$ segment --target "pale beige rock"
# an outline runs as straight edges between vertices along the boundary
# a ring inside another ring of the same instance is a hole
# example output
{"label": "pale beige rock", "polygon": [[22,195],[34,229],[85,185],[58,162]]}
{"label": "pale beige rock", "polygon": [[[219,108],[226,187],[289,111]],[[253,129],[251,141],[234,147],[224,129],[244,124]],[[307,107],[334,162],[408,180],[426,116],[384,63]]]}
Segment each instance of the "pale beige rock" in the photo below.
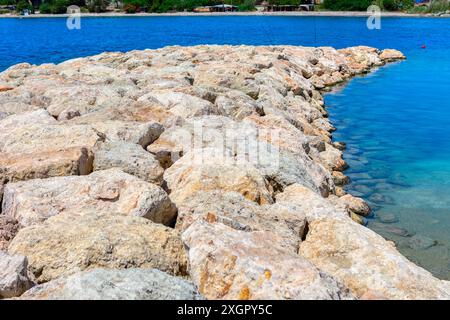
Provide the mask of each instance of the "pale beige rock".
{"label": "pale beige rock", "polygon": [[45,282],[81,271],[100,267],[104,268],[123,269],[136,267],[143,268],[156,268],[174,275],[186,275],[187,269],[187,263],[182,242],[177,231],[140,217],[124,216],[119,214],[99,215],[95,213],[77,217],[69,214],[63,214],[50,218],[42,224],[21,229],[10,245],[8,252],[12,254],[21,254],[27,256],[29,261],[29,270],[36,278],[39,283]]}
{"label": "pale beige rock", "polygon": [[306,230],[306,217],[299,212],[283,206],[276,204],[260,206],[252,201],[246,199],[240,194],[236,192],[210,191],[208,192],[198,192],[182,203],[178,208],[178,214],[176,228],[184,231],[193,223],[197,220],[202,219],[211,222],[219,222],[237,230],[248,231],[269,231],[279,236],[281,238],[279,245],[293,253],[297,253],[301,239]]}
{"label": "pale beige rock", "polygon": [[313,221],[309,224],[309,231],[305,241],[300,245],[300,254],[313,263],[320,269],[336,278],[350,288],[355,296],[362,299],[450,299],[450,289],[442,281],[435,278],[427,271],[415,265],[399,253],[393,244],[387,241],[369,229],[352,222],[326,218]]}
{"label": "pale beige rock", "polygon": [[72,175],[86,175],[92,172],[93,153],[86,148],[80,148],[76,147],[50,151],[36,152],[24,154],[6,153],[0,153],[0,178],[12,182],[33,179]]}
{"label": "pale beige rock", "polygon": [[404,55],[404,54],[397,50],[393,49],[384,49],[380,54],[380,59],[382,59],[384,61],[391,62],[389,61],[402,60],[407,58]]}
{"label": "pale beige rock", "polygon": [[118,141],[104,143],[95,151],[93,167],[93,171],[103,170],[113,168],[117,168],[127,173],[135,176],[141,179],[158,185],[162,185],[162,179],[164,171],[159,162],[153,155],[143,149],[142,146],[136,144]]}
{"label": "pale beige rock", "polygon": [[204,221],[198,220],[185,231],[182,236],[183,242],[187,247],[190,266],[190,275],[202,294],[209,299],[238,299],[242,300],[257,299],[347,299],[351,298],[348,290],[337,281],[317,269],[310,263],[296,254],[287,253],[275,244],[281,241],[277,236],[269,232],[246,232],[234,230],[220,223],[211,224]]}
{"label": "pale beige rock", "polygon": [[174,115],[183,118],[187,118],[197,116],[212,114],[218,114],[217,108],[212,104],[208,101],[201,99],[197,97],[179,92],[167,91],[160,92],[151,92],[145,95],[141,96],[138,100],[138,102],[156,101],[159,104],[163,106]]}
{"label": "pale beige rock", "polygon": [[370,207],[369,206],[363,199],[348,194],[339,198],[339,202],[340,200],[348,209],[349,210],[357,214],[362,216],[366,216],[370,215],[371,211]]}
{"label": "pale beige rock", "polygon": [[185,122],[183,126],[170,128],[163,133],[157,141],[149,146],[147,150],[155,155],[164,167],[168,167],[181,156],[195,148],[212,148],[235,154],[238,159],[245,159],[251,164],[267,179],[271,182],[276,189],[283,188],[294,183],[304,184],[324,195],[328,195],[332,191],[334,186],[330,174],[320,165],[311,160],[307,153],[309,146],[306,138],[301,131],[288,122],[276,116],[267,116],[263,117],[253,116],[246,118],[241,122],[235,122],[226,117],[210,116],[192,118]]}
{"label": "pale beige rock", "polygon": [[215,99],[215,103],[219,110],[220,114],[231,118],[237,120],[241,120],[247,116],[254,115],[262,115],[263,111],[260,105],[253,99],[244,93],[240,91],[234,90],[230,90],[219,96]]}
{"label": "pale beige rock", "polygon": [[[7,118],[0,121],[0,176],[3,180],[14,181],[64,175],[81,175],[91,173],[93,160],[92,149],[105,138],[91,127],[82,125],[68,125],[51,124],[43,122],[19,125],[31,118],[30,114],[25,114],[21,116],[11,116],[15,119]],[[3,122],[6,126],[3,131]]]}
{"label": "pale beige rock", "polygon": [[348,213],[342,208],[336,207],[333,203],[314,192],[310,189],[301,185],[293,184],[285,189],[284,191],[276,196],[276,203],[279,205],[290,207],[306,216],[309,222],[324,217],[332,217],[346,221],[348,221]]}
{"label": "pale beige rock", "polygon": [[170,199],[178,205],[181,205],[191,195],[200,191],[204,192],[213,190],[232,191],[240,193],[247,199],[255,202],[259,204],[267,204],[273,202],[271,188],[269,184],[254,166],[244,162],[238,162],[232,157],[214,149],[203,149],[197,150],[195,149],[185,155],[168,169],[164,172],[164,179],[167,183],[169,190],[171,190]]}
{"label": "pale beige rock", "polygon": [[328,170],[333,171],[343,171],[348,168],[348,166],[346,162],[342,159],[342,151],[339,150],[335,148],[331,145],[326,143],[326,147],[325,151],[319,153],[319,158],[321,162]]}
{"label": "pale beige rock", "polygon": [[[147,150],[155,156],[165,168],[169,167],[176,161],[194,148],[231,148],[226,144],[233,141],[232,137],[227,136],[226,128],[234,122],[230,119],[223,116],[205,116],[201,117],[194,117],[186,120],[182,125],[169,128],[163,132],[159,138],[153,143],[147,147]],[[232,132],[228,132],[230,135]]]}
{"label": "pale beige rock", "polygon": [[159,187],[129,175],[118,169],[110,169],[94,172],[87,176],[58,177],[45,179],[37,179],[13,183],[9,183],[5,186],[2,213],[16,219],[23,227],[41,223],[52,216],[64,213],[73,216],[83,215],[93,212],[104,215],[114,214],[130,215],[144,217],[158,223],[170,224],[175,216],[175,208],[164,191]]}
{"label": "pale beige rock", "polygon": [[157,122],[145,122],[123,121],[115,120],[97,121],[96,117],[91,117],[91,113],[83,117],[78,117],[68,122],[70,123],[83,124],[88,124],[98,131],[104,134],[109,141],[122,141],[141,145],[144,148],[155,141],[161,134],[164,130],[162,125]]}
{"label": "pale beige rock", "polygon": [[38,110],[23,113],[19,114],[14,114],[8,117],[1,120],[0,125],[1,130],[11,130],[17,127],[24,126],[32,124],[40,124],[47,125],[57,124],[57,121],[49,114],[47,110],[43,109],[36,109]]}
{"label": "pale beige rock", "polygon": [[[85,125],[64,125],[44,123],[31,123],[20,125],[13,125],[7,117],[0,122],[0,151],[4,153],[17,154],[29,154],[34,152],[55,151],[78,147],[92,148],[102,138],[92,127]],[[20,123],[19,116],[14,116],[15,122]],[[26,113],[24,117],[28,118]],[[5,127],[2,126],[5,122]]]}

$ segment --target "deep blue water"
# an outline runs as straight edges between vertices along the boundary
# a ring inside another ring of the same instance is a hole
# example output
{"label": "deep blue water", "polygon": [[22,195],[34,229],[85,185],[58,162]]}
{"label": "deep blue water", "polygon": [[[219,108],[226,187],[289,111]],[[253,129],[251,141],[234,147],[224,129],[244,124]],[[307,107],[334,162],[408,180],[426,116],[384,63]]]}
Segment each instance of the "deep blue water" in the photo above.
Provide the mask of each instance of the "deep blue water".
{"label": "deep blue water", "polygon": [[[80,30],[67,30],[64,19],[0,19],[0,70],[23,61],[33,63],[58,62],[71,58],[95,54],[105,51],[126,51],[135,49],[156,48],[169,45],[223,44],[275,45],[282,44],[313,46],[333,46],[339,48],[356,45],[368,45],[380,48],[395,48],[403,51],[408,57],[406,61],[383,67],[372,74],[354,79],[344,87],[326,95],[326,101],[331,118],[338,129],[334,134],[335,140],[347,142],[348,148],[345,157],[352,167],[347,171],[353,182],[347,187],[349,192],[364,197],[373,204],[376,213],[368,225],[395,242],[404,254],[442,278],[450,279],[450,23],[450,19],[420,18],[382,18],[382,30],[367,30],[365,18],[325,17],[176,17],[82,18]],[[405,232],[428,237],[439,242],[429,249],[411,249]],[[393,212],[399,221],[389,224],[380,222],[380,217]],[[423,43],[427,49],[420,49]]]}

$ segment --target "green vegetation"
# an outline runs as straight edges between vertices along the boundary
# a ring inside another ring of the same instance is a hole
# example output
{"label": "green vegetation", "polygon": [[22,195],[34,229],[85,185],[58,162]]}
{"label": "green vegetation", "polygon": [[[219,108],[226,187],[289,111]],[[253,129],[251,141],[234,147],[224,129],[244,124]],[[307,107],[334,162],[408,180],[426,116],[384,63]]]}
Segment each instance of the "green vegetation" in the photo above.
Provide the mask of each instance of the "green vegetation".
{"label": "green vegetation", "polygon": [[25,0],[21,0],[17,2],[16,7],[16,11],[20,13],[24,11],[25,10],[29,10],[29,12],[33,12],[34,10],[33,6],[27,1]]}
{"label": "green vegetation", "polygon": [[434,0],[427,6],[420,6],[412,8],[407,12],[414,13],[437,13],[444,12],[448,10],[450,10],[450,1],[448,0]]}
{"label": "green vegetation", "polygon": [[67,7],[70,5],[68,0],[51,0],[53,1],[49,1],[42,4],[41,5],[39,9],[40,13],[49,14],[59,14],[66,13],[67,11]]}
{"label": "green vegetation", "polygon": [[[147,0],[122,0],[120,3],[119,0],[44,0],[39,9],[40,13],[47,14],[56,14],[67,13],[67,6],[74,5],[80,7],[82,12],[105,12],[108,6],[112,3],[118,9],[130,14],[138,12],[153,12],[157,13],[181,11],[193,11],[194,7],[207,6],[211,6],[225,3],[234,5],[238,7],[238,11],[254,11],[256,0]],[[324,0],[323,4],[317,7],[318,10],[345,11],[366,11],[369,6],[373,4],[378,5],[382,10],[389,11],[406,11],[412,13],[431,13],[444,12],[450,9],[450,0],[434,0],[427,6],[414,6],[414,0]],[[16,5],[16,12],[21,12],[26,9],[33,11],[34,10],[28,0],[0,0],[0,5]],[[292,5],[296,6],[304,1],[298,0],[268,0],[269,5]],[[10,11],[3,10],[2,14]]]}
{"label": "green vegetation", "polygon": [[325,0],[323,4],[323,8],[327,10],[338,11],[366,11],[369,6],[373,4],[378,5],[382,9],[388,11],[400,11],[412,8],[414,5],[414,0]]}

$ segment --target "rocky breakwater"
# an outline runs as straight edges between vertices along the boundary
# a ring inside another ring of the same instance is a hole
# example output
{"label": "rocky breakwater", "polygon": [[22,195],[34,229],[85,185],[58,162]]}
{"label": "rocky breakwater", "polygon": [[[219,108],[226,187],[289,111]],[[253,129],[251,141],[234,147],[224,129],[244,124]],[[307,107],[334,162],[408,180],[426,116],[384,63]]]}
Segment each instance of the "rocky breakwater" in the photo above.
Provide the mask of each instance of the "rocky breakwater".
{"label": "rocky breakwater", "polygon": [[3,199],[0,217],[0,297],[31,299],[75,298],[98,299],[371,299],[450,298],[450,286],[407,260],[390,243],[360,224],[370,209],[363,200],[344,194],[342,187],[348,180],[342,172],[347,166],[341,157],[345,144],[331,141],[333,128],[327,117],[321,90],[392,61],[405,58],[399,51],[359,47],[337,50],[330,48],[222,46],[197,46],[103,54],[54,64],[34,66],[25,63],[14,66],[0,74],[0,195]]}

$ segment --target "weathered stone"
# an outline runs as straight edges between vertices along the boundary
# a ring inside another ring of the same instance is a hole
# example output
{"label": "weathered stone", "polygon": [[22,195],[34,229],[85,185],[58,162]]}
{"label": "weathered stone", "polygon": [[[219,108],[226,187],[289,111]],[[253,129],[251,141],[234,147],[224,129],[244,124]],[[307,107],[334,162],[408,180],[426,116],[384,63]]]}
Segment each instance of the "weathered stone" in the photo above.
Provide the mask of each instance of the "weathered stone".
{"label": "weathered stone", "polygon": [[326,143],[326,150],[322,152],[319,153],[319,158],[325,167],[331,171],[343,171],[348,168],[348,166],[346,162],[342,159],[342,151],[336,149],[330,145]]}
{"label": "weathered stone", "polygon": [[407,58],[404,55],[404,54],[397,50],[393,49],[384,49],[380,54],[380,58],[384,61],[391,62],[389,61],[402,60]]}
{"label": "weathered stone", "polygon": [[34,287],[23,294],[19,299],[32,300],[203,300],[202,296],[198,293],[197,289],[192,283],[177,277],[172,276],[156,269],[140,269],[132,268],[123,270],[105,269],[95,269],[74,274],[70,276],[57,279]]}
{"label": "weathered stone", "polygon": [[335,280],[317,269],[307,261],[297,255],[286,252],[276,245],[280,239],[270,232],[247,232],[234,230],[220,223],[211,224],[204,221],[198,220],[187,229],[182,235],[183,241],[187,247],[190,265],[190,274],[193,280],[198,286],[201,293],[208,299],[239,299],[243,300],[254,299],[351,299],[347,289]]}
{"label": "weathered stone", "polygon": [[305,241],[300,245],[300,254],[326,273],[330,274],[350,288],[355,296],[362,299],[448,299],[450,295],[449,288],[441,281],[435,278],[427,271],[415,265],[399,253],[394,246],[372,231],[351,221],[324,218],[315,220],[309,224],[309,231]]}
{"label": "weathered stone", "polygon": [[139,97],[138,102],[142,102],[155,101],[161,105],[172,114],[180,117],[184,119],[192,117],[213,114],[219,114],[217,107],[210,103],[210,102],[194,96],[180,92],[166,91],[159,91],[161,92],[154,91]]}
{"label": "weathered stone", "polygon": [[122,121],[114,120],[98,121],[94,118],[90,118],[88,114],[87,116],[75,118],[68,123],[87,124],[89,125],[106,136],[107,140],[114,141],[122,141],[140,145],[145,148],[159,137],[164,130],[162,125],[157,122],[144,122]]}
{"label": "weathered stone", "polygon": [[33,286],[33,283],[28,276],[27,267],[27,258],[23,256],[19,255],[9,255],[4,252],[0,250],[0,298],[9,298],[19,296],[28,289]]}
{"label": "weathered stone", "polygon": [[39,283],[48,281],[84,270],[102,267],[115,269],[138,268],[156,268],[174,275],[186,275],[187,269],[187,263],[183,247],[177,231],[140,217],[125,216],[112,213],[108,215],[99,215],[94,213],[81,216],[75,216],[68,214],[62,214],[50,218],[42,224],[28,227],[21,229],[11,243],[8,250],[10,254],[21,254],[27,256],[29,263],[29,270],[36,278]]}
{"label": "weathered stone", "polygon": [[369,206],[363,199],[355,197],[349,194],[348,194],[339,198],[342,203],[351,211],[357,214],[365,217],[370,215],[371,214],[371,210]]}
{"label": "weathered stone", "polygon": [[3,250],[7,250],[8,245],[10,241],[14,238],[17,233],[19,229],[19,225],[17,221],[11,217],[3,214],[0,214],[0,251]]}
{"label": "weathered stone", "polygon": [[340,186],[342,186],[349,183],[350,179],[345,175],[341,172],[337,171],[333,171],[332,174],[333,180],[335,185]]}
{"label": "weathered stone", "polygon": [[285,189],[284,191],[276,196],[276,203],[283,206],[290,207],[294,210],[305,215],[309,221],[324,217],[333,217],[348,220],[348,213],[342,208],[335,207],[331,202],[317,194],[308,188],[297,184],[293,184]]}
{"label": "weathered stone", "polygon": [[228,155],[221,154],[211,149],[202,149],[189,152],[163,173],[168,187],[171,191],[170,196],[171,200],[179,206],[189,197],[193,194],[200,191],[204,192],[213,190],[232,191],[240,193],[247,199],[260,204],[267,204],[273,202],[269,184],[261,175],[256,168],[247,163],[243,162],[238,163],[236,160]]}
{"label": "weathered stone", "polygon": [[235,90],[231,90],[219,96],[215,99],[215,103],[218,108],[220,113],[231,118],[236,120],[240,120],[246,117],[254,114],[258,115],[262,115],[263,111],[260,105],[258,105],[256,101],[243,92]]}
{"label": "weathered stone", "polygon": [[307,154],[308,144],[302,132],[286,121],[276,116],[267,116],[263,117],[253,116],[245,118],[242,122],[235,122],[225,117],[209,116],[188,119],[182,127],[176,127],[166,130],[156,142],[150,145],[147,149],[156,156],[164,167],[168,167],[181,156],[189,152],[194,148],[214,148],[225,153],[230,152],[240,159],[245,159],[252,165],[268,180],[281,189],[293,183],[299,183],[304,184],[324,195],[328,195],[333,188],[333,182],[328,172],[324,168],[313,161]]}
{"label": "weathered stone", "polygon": [[[82,125],[66,125],[39,123],[34,123],[14,126],[14,123],[21,123],[18,115],[13,120],[6,118],[0,121],[0,178],[11,181],[15,181],[65,175],[84,175],[92,171],[92,163],[93,159],[92,148],[104,138],[90,127]],[[29,115],[24,115],[25,119],[29,119]],[[6,123],[4,128],[2,123]]]}
{"label": "weathered stone", "polygon": [[153,155],[146,151],[139,145],[131,143],[117,141],[115,142],[108,142],[103,144],[95,151],[94,156],[93,170],[95,171],[113,168],[118,168],[127,173],[135,176],[141,179],[158,185],[162,185],[162,177],[164,171],[159,162]]}
{"label": "weathered stone", "polygon": [[110,170],[97,171],[87,176],[58,177],[45,179],[39,179],[7,184],[5,187],[2,213],[16,219],[23,226],[28,226],[42,222],[52,216],[64,213],[73,216],[84,215],[91,212],[99,214],[108,215],[112,213],[145,217],[155,222],[167,224],[171,223],[175,215],[175,208],[164,191],[159,187],[129,175],[118,169],[108,169]]}
{"label": "weathered stone", "polygon": [[306,218],[301,213],[281,205],[276,204],[261,206],[252,201],[248,200],[238,192],[224,192],[219,190],[217,191],[201,192],[194,194],[178,207],[178,214],[176,228],[184,231],[196,220],[201,219],[212,222],[220,222],[236,230],[249,231],[269,231],[277,235],[281,238],[279,245],[291,252],[297,253],[301,238],[306,230]]}

